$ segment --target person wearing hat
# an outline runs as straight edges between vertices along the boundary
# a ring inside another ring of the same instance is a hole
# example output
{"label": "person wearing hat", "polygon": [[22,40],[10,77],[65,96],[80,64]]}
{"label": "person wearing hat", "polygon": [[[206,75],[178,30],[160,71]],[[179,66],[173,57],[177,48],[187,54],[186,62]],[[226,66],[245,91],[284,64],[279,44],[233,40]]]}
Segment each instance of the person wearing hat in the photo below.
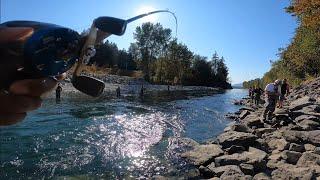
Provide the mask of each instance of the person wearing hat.
{"label": "person wearing hat", "polygon": [[278,98],[279,99],[280,94],[278,90],[278,86],[281,85],[281,81],[279,80],[274,81],[276,82],[270,83],[265,87],[265,96],[266,94],[265,101],[266,101],[265,106],[265,110],[264,110],[262,118],[263,118],[263,121],[270,120],[274,111],[275,111],[276,106]]}

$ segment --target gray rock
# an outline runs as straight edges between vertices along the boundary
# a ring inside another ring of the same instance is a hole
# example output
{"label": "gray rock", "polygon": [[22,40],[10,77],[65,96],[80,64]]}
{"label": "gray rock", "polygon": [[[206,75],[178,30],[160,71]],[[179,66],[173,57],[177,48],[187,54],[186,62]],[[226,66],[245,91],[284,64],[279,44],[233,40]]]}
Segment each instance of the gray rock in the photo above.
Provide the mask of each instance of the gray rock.
{"label": "gray rock", "polygon": [[319,154],[320,156],[320,147],[316,147],[314,151],[315,154]]}
{"label": "gray rock", "polygon": [[268,143],[267,141],[268,146],[271,151],[279,152],[289,148],[289,143],[283,138],[279,139],[271,139]]}
{"label": "gray rock", "polygon": [[251,113],[247,110],[243,110],[239,116],[240,119],[244,119],[246,116],[250,114]]}
{"label": "gray rock", "polygon": [[285,114],[285,115],[289,114],[289,110],[281,108],[281,109],[276,108],[276,110],[274,112],[275,115],[280,115]]}
{"label": "gray rock", "polygon": [[239,132],[244,132],[251,133],[252,131],[252,129],[251,129],[247,126],[244,124],[235,124],[231,126],[231,130]]}
{"label": "gray rock", "polygon": [[310,120],[303,120],[297,123],[298,126],[299,124],[300,128],[301,126],[303,130],[307,130],[306,131],[319,129],[320,125],[319,122],[314,121]]}
{"label": "gray rock", "polygon": [[263,128],[264,126],[264,124],[258,116],[254,115],[250,116],[252,115],[247,116],[244,120],[243,120],[246,125],[251,128],[254,127],[259,128]]}
{"label": "gray rock", "polygon": [[285,150],[284,152],[283,150],[282,157],[287,163],[293,164],[296,164],[300,157],[301,157],[302,153],[298,152]]}
{"label": "gray rock", "polygon": [[244,111],[245,110],[253,112],[256,110],[251,107],[243,107],[238,110],[240,111]]}
{"label": "gray rock", "polygon": [[309,168],[301,167],[297,167],[293,165],[284,165],[280,167],[272,172],[272,179],[306,179],[310,180],[314,178],[314,174],[315,174],[314,170],[313,170]]}
{"label": "gray rock", "polygon": [[303,97],[299,99],[295,100],[290,103],[289,109],[292,111],[294,111],[302,109],[304,107],[306,107],[310,105],[314,105],[313,104],[312,98],[311,98],[307,96],[306,96],[304,97]]}
{"label": "gray rock", "polygon": [[285,130],[287,131],[283,131],[282,134],[285,139],[290,142],[294,142],[299,144],[303,142],[303,143],[307,143],[315,145],[320,145],[320,130],[308,131],[301,131]]}
{"label": "gray rock", "polygon": [[260,173],[256,174],[253,178],[253,180],[271,180],[271,179],[267,174],[263,173]]}
{"label": "gray rock", "polygon": [[297,165],[301,166],[305,166],[306,168],[306,166],[315,165],[319,166],[320,164],[320,155],[314,153],[308,152],[304,152],[300,158],[299,159],[297,163]]}
{"label": "gray rock", "polygon": [[211,144],[207,145],[202,145],[196,146],[193,150],[186,152],[181,155],[181,157],[185,158],[193,164],[197,166],[209,164],[214,158],[222,154],[223,154],[223,152],[221,148],[218,145],[214,144]]}
{"label": "gray rock", "polygon": [[319,121],[319,118],[315,116],[310,115],[306,115],[305,114],[301,115],[295,118],[295,121],[300,122],[304,120],[305,120]]}
{"label": "gray rock", "polygon": [[277,129],[273,128],[259,128],[254,130],[256,135],[259,137],[260,137],[264,134],[267,133],[271,133],[275,131]]}
{"label": "gray rock", "polygon": [[229,171],[232,169],[238,170],[241,171],[239,167],[235,165],[228,165],[224,166],[220,166],[218,167],[208,168],[212,171],[210,172],[213,172],[214,176],[220,177],[224,172]]}
{"label": "gray rock", "polygon": [[311,144],[305,144],[304,147],[306,151],[314,151],[315,149],[317,147]]}
{"label": "gray rock", "polygon": [[251,164],[241,163],[239,166],[242,172],[247,175],[254,175],[254,166]]}
{"label": "gray rock", "polygon": [[199,146],[199,143],[193,140],[194,139],[186,138],[169,138],[169,143],[170,141],[171,147],[172,149],[170,150],[181,153],[192,149],[197,146]]}
{"label": "gray rock", "polygon": [[245,151],[245,148],[242,146],[232,145],[231,147],[226,149],[225,152],[226,150],[227,154],[230,154],[237,153]]}
{"label": "gray rock", "polygon": [[227,148],[232,146],[233,145],[237,145],[247,147],[253,144],[257,137],[257,136],[254,135],[250,133],[240,132],[233,131],[230,131],[223,133],[217,137],[218,142],[222,145],[223,148]]}
{"label": "gray rock", "polygon": [[289,151],[304,152],[305,151],[305,147],[302,145],[294,143],[291,143],[289,147]]}
{"label": "gray rock", "polygon": [[201,165],[199,168],[199,169],[201,176],[203,176],[205,178],[210,178],[214,176],[214,173],[207,167]]}
{"label": "gray rock", "polygon": [[320,105],[319,104],[316,104],[312,105],[302,108],[303,111],[309,113],[309,112],[314,113],[320,113]]}
{"label": "gray rock", "polygon": [[220,177],[221,180],[231,180],[244,179],[245,177],[244,173],[240,170],[240,168],[236,166],[238,168],[231,168],[224,172]]}
{"label": "gray rock", "polygon": [[226,155],[220,156],[215,158],[215,164],[219,166],[230,165],[240,165],[241,163],[245,163],[250,164],[254,166],[256,170],[264,169],[266,164],[266,162],[265,160],[267,155],[268,154],[263,151],[252,147],[249,147],[249,150],[241,153],[235,153],[231,155]]}
{"label": "gray rock", "polygon": [[196,167],[195,169],[191,169],[186,172],[185,172],[183,180],[184,179],[199,179],[200,177],[200,172]]}
{"label": "gray rock", "polygon": [[266,163],[268,164],[266,165],[268,169],[273,170],[274,170],[280,167],[284,164],[285,164],[285,160],[270,160]]}

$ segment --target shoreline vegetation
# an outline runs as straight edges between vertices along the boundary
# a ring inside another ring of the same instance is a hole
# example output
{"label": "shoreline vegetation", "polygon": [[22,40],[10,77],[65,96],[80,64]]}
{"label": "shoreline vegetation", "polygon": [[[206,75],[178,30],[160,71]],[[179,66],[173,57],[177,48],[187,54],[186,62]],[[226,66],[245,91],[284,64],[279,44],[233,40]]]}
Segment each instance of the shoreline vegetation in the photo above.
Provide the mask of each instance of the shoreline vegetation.
{"label": "shoreline vegetation", "polygon": [[276,109],[272,121],[268,122],[261,121],[261,114],[263,111],[263,104],[256,105],[247,98],[243,98],[239,104],[245,104],[237,112],[225,115],[229,118],[235,121],[226,127],[223,133],[219,135],[216,139],[205,144],[200,144],[190,139],[185,140],[189,143],[191,150],[183,153],[180,155],[197,168],[189,175],[194,178],[229,179],[315,179],[320,177],[320,93],[320,77],[293,89],[285,102],[285,106],[281,109]]}
{"label": "shoreline vegetation", "polygon": [[[90,60],[84,70],[88,73],[97,75],[104,79],[105,74],[112,74],[143,78],[146,81],[151,84],[171,85],[194,86],[204,86],[228,89],[232,88],[228,78],[229,72],[223,56],[219,56],[217,52],[213,51],[213,56],[209,59],[208,57],[202,56],[193,52],[182,42],[172,36],[172,30],[168,28],[165,28],[159,23],[154,24],[149,22],[135,28],[135,32],[133,34],[135,41],[130,44],[129,48],[120,50],[116,44],[108,41],[108,40],[96,46],[96,54]],[[88,32],[83,30],[82,34],[84,35]]]}

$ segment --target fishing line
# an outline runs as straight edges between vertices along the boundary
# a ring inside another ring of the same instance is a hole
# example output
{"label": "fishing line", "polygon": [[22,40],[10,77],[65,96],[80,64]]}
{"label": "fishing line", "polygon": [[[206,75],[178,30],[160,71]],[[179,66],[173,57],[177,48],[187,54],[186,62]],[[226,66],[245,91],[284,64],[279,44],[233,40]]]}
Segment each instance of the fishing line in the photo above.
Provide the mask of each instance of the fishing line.
{"label": "fishing line", "polygon": [[178,27],[177,18],[175,14],[171,11],[167,10],[156,10],[158,11],[153,11],[146,13],[138,15],[127,20],[125,21],[128,23],[130,23],[139,19],[143,18],[143,17],[158,13],[164,13],[162,12],[169,13],[175,18],[176,32],[176,37],[177,39],[177,35]]}

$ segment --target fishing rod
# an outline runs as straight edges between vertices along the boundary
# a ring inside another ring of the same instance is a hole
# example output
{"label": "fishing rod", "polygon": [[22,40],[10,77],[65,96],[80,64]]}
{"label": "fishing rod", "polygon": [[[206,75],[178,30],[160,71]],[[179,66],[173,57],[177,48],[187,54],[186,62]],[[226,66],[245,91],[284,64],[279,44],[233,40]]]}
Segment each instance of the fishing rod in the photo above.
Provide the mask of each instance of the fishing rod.
{"label": "fishing rod", "polygon": [[76,64],[71,81],[73,86],[80,91],[90,96],[97,97],[102,94],[105,86],[104,82],[96,78],[84,75],[82,75],[83,68],[95,54],[95,47],[112,34],[120,36],[124,34],[128,24],[132,22],[147,16],[158,13],[170,13],[175,19],[177,35],[177,19],[174,13],[168,10],[158,10],[138,15],[126,20],[107,16],[99,17],[94,20],[87,35],[82,35],[71,29],[53,24],[31,21],[11,21],[0,24],[0,28],[17,27],[31,27],[33,30],[23,42],[18,43],[6,43],[0,44],[0,55],[2,56],[0,68],[0,77],[8,77],[6,78],[0,78],[0,89],[8,89],[11,83],[17,80],[45,77],[49,76],[54,77],[68,71],[72,66]]}

